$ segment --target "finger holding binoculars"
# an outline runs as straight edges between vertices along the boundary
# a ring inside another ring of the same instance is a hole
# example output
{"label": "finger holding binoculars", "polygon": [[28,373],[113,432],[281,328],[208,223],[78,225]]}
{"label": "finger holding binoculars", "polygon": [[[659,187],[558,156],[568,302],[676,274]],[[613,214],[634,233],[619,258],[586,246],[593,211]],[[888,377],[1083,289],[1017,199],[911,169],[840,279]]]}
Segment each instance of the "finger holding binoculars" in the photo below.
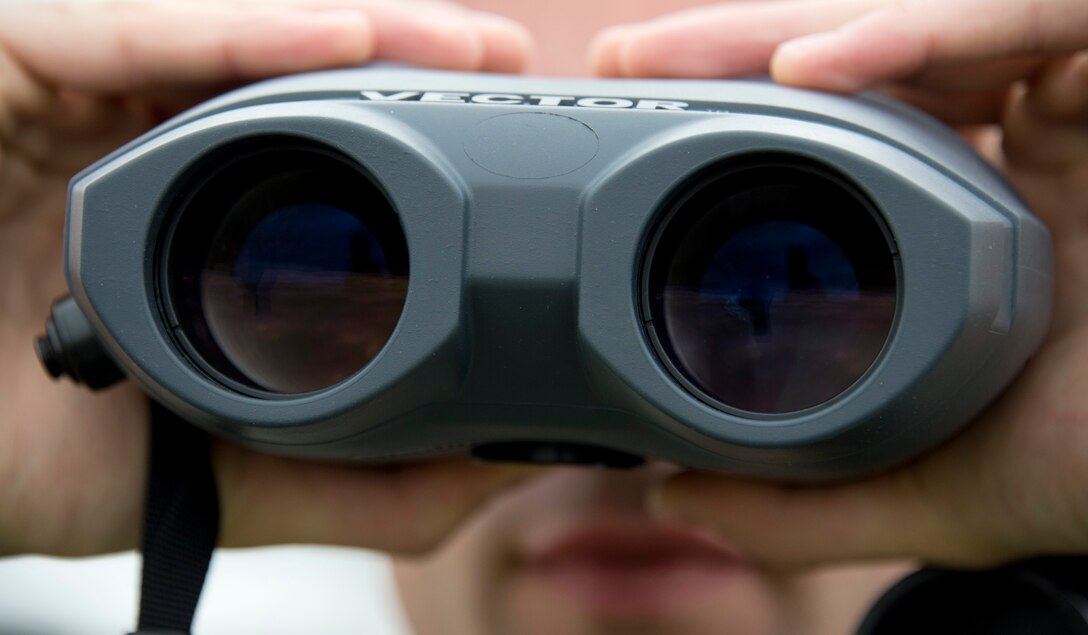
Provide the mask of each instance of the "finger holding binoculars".
{"label": "finger holding binoculars", "polygon": [[937,93],[984,93],[1001,91],[1017,80],[1030,77],[1042,57],[1068,53],[1088,46],[1088,5],[1081,0],[1015,0],[996,4],[988,0],[829,0],[825,1],[785,0],[770,3],[736,2],[680,12],[642,24],[617,27],[599,35],[591,55],[594,68],[603,75],[638,76],[723,77],[771,72],[778,82],[845,93],[894,82]]}
{"label": "finger holding binoculars", "polygon": [[[272,6],[313,11],[363,11],[375,27],[373,58],[395,60],[427,67],[460,70],[479,70],[499,72],[516,72],[524,66],[532,42],[528,31],[515,21],[495,14],[469,10],[455,3],[442,0],[232,0],[237,3],[260,7]],[[217,5],[222,0],[196,0]]]}
{"label": "finger holding binoculars", "polygon": [[834,29],[784,43],[776,52],[771,64],[772,73],[777,80],[787,84],[847,92],[852,92],[890,81],[916,78],[929,70],[945,66],[977,63],[997,59],[1013,59],[1033,55],[1044,56],[1068,54],[1088,46],[1088,4],[1080,0],[1014,0],[998,3],[987,0],[905,0],[886,3]]}
{"label": "finger holding binoculars", "polygon": [[910,79],[880,86],[879,91],[923,110],[953,126],[975,126],[1001,123],[1008,103],[1010,89],[1021,81],[1034,77],[1046,63],[1046,59],[1035,56],[1026,56],[1012,59],[972,63],[930,69]]}
{"label": "finger holding binoculars", "polygon": [[1088,326],[1081,325],[1052,336],[1011,389],[976,422],[951,441],[913,463],[877,477],[843,484],[785,486],[693,471],[674,478],[653,494],[651,506],[663,515],[698,522],[716,530],[748,556],[771,566],[789,568],[839,562],[910,557],[941,566],[972,567],[991,566],[1035,555],[1088,553],[1088,398],[1082,397],[1088,377]]}
{"label": "finger holding binoculars", "polygon": [[[1003,149],[1007,168],[1021,173],[1035,171],[1060,171],[1084,184],[1080,189],[1088,189],[1085,177],[1088,172],[1088,51],[1049,63],[1029,84],[1019,86],[1010,98],[1004,121]],[[1082,205],[1088,205],[1088,199],[1081,197]],[[1070,207],[1068,198],[1064,210]]]}
{"label": "finger holding binoculars", "polygon": [[363,4],[377,28],[374,58],[396,60],[427,67],[455,70],[473,70],[510,73],[520,71],[527,61],[532,43],[528,30],[512,20],[495,14],[469,11],[445,2],[369,2]]}
{"label": "finger holding binoculars", "polygon": [[356,64],[378,58],[463,70],[499,69],[512,70],[523,62],[528,44],[524,31],[501,19],[465,11],[412,10],[409,5],[375,2],[249,4],[150,0],[146,2],[116,2],[107,0],[90,2],[21,3],[0,7],[0,43],[31,76],[50,86],[62,86],[97,93],[120,93],[196,84],[220,85],[298,71]]}
{"label": "finger holding binoculars", "polygon": [[256,453],[227,443],[216,443],[213,455],[221,501],[220,545],[232,547],[293,543],[330,544],[378,549],[399,554],[419,554],[434,548],[478,507],[494,494],[540,472],[541,468],[519,465],[481,465],[464,459],[395,467],[363,467],[315,463]]}
{"label": "finger holding binoculars", "polygon": [[1088,295],[1083,292],[1088,286],[1088,226],[1084,221],[1084,211],[1088,209],[1088,52],[1081,53],[1049,63],[1031,82],[1020,85],[1012,92],[1003,120],[1001,137],[994,145],[1000,144],[999,163],[1038,215],[1051,230],[1056,271],[1055,280],[1055,304],[1050,333],[1051,337],[1088,326]]}
{"label": "finger holding binoculars", "polygon": [[615,26],[602,32],[591,45],[590,58],[592,67],[599,75],[626,77],[696,77],[713,78],[766,73],[770,59],[780,43],[816,32],[832,29],[879,4],[882,0],[830,0],[815,2],[808,0],[781,0],[774,2],[734,2],[694,8],[666,15],[644,23]]}

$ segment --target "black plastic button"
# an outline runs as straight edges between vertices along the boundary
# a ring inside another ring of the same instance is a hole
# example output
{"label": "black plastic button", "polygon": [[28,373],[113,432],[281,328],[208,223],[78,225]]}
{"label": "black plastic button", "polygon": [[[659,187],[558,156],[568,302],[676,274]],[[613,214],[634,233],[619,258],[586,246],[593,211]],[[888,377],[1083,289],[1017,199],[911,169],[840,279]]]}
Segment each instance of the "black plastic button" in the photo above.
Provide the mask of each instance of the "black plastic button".
{"label": "black plastic button", "polygon": [[613,468],[633,468],[642,465],[645,461],[644,457],[620,451],[587,444],[538,442],[499,442],[476,446],[472,451],[473,456],[484,461],[499,462],[520,462],[540,464],[591,465]]}

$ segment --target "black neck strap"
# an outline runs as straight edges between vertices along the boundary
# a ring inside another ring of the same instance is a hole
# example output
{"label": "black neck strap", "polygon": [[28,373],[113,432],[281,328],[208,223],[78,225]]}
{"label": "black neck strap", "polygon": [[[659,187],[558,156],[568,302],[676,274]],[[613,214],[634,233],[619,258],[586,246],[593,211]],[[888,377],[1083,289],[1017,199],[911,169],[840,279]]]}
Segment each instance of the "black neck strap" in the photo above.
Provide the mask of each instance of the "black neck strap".
{"label": "black neck strap", "polygon": [[159,404],[152,402],[150,464],[142,543],[143,560],[140,608],[137,631],[132,635],[189,635],[210,560],[218,539],[219,523],[219,500],[211,464],[209,437],[205,432],[187,423]]}

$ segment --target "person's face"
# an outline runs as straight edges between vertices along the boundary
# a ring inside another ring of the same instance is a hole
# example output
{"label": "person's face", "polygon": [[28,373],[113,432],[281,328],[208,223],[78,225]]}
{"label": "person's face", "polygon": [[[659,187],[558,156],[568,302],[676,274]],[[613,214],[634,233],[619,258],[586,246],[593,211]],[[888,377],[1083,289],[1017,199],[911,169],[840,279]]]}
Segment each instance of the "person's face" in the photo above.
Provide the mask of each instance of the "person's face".
{"label": "person's face", "polygon": [[[850,568],[790,576],[773,574],[745,562],[726,544],[700,528],[652,520],[643,510],[646,486],[670,470],[661,466],[625,472],[560,467],[493,501],[431,558],[395,562],[396,579],[408,617],[418,635],[848,635],[879,594],[908,569],[902,564]],[[586,73],[588,42],[604,27],[643,20],[705,3],[710,0],[552,0],[456,0],[462,4],[507,15],[531,29],[536,41],[527,74],[577,75]]]}
{"label": "person's face", "polygon": [[405,610],[418,635],[723,635],[848,635],[873,600],[906,569],[900,564],[807,573],[794,576],[777,575],[750,565],[721,540],[699,528],[651,519],[642,509],[646,485],[668,473],[669,468],[655,466],[629,472],[558,467],[493,501],[433,556],[419,561],[401,560],[394,567]]}

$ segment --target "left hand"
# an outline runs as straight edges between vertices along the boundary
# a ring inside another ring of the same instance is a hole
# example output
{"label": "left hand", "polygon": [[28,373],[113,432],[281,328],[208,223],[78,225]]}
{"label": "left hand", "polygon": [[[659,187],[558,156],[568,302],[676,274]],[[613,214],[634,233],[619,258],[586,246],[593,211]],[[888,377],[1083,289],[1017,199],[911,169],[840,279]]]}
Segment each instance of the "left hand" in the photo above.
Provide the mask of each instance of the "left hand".
{"label": "left hand", "polygon": [[604,32],[596,43],[593,60],[599,73],[626,76],[724,77],[767,72],[784,84],[843,92],[874,88],[902,97],[954,125],[988,125],[977,146],[1021,189],[1035,213],[1048,225],[1054,238],[1056,293],[1053,322],[1045,343],[1007,392],[961,435],[912,463],[868,480],[831,486],[785,486],[708,473],[687,473],[672,479],[654,494],[653,506],[661,513],[696,521],[717,529],[757,560],[780,566],[908,556],[943,565],[986,566],[1032,555],[1088,552],[1088,51],[1088,3],[1083,0],[784,0],[777,2],[720,4]]}

